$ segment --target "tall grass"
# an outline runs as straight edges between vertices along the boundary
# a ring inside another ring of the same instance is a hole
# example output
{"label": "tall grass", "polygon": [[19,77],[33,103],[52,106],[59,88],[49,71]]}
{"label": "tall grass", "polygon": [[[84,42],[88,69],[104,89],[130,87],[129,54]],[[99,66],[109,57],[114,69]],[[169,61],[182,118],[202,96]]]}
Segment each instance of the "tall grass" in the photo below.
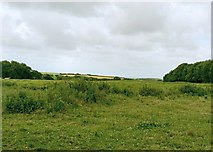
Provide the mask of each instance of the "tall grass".
{"label": "tall grass", "polygon": [[[16,91],[9,91],[9,92],[4,99],[6,101],[4,105],[5,107],[5,111],[9,113],[30,113],[35,111],[39,109],[44,110],[48,113],[65,111],[64,110],[71,105],[86,104],[96,103],[107,104],[112,101],[115,95],[119,95],[125,98],[131,98],[135,96],[140,97],[146,97],[150,96],[159,98],[164,101],[165,96],[177,97],[183,95],[204,96],[210,94],[208,88],[198,86],[190,84],[180,85],[177,87],[167,89],[158,87],[155,85],[141,84],[143,85],[137,88],[131,85],[125,86],[119,85],[119,83],[111,83],[108,81],[92,81],[80,78],[77,78],[71,81],[66,80],[50,81],[45,81],[45,83],[41,83],[41,81],[35,85],[35,83],[25,83],[24,81],[20,83],[11,81],[5,81],[3,84],[4,87],[11,88]],[[23,82],[22,86],[19,85]]]}

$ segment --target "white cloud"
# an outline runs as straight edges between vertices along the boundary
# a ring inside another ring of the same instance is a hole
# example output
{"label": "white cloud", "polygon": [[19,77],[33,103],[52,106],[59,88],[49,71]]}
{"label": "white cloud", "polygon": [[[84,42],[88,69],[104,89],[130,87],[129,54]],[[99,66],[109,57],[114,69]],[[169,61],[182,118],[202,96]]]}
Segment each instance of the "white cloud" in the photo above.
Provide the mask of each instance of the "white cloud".
{"label": "white cloud", "polygon": [[38,70],[43,71],[73,72],[116,75],[120,75],[130,77],[161,77],[182,62],[195,62],[201,60],[205,60],[210,58],[210,33],[211,29],[210,16],[210,3],[60,3],[4,3],[0,12],[3,29],[1,35],[2,35],[3,59],[16,60],[27,63]]}
{"label": "white cloud", "polygon": [[110,14],[112,19],[110,23],[112,27],[111,28],[112,32],[115,33],[127,35],[132,34],[138,34],[142,32],[144,33],[148,33],[157,32],[161,30],[165,27],[167,15],[166,9],[168,9],[168,4],[166,3],[142,3],[138,2],[140,3],[123,3],[117,6],[117,10],[116,8],[115,11]]}

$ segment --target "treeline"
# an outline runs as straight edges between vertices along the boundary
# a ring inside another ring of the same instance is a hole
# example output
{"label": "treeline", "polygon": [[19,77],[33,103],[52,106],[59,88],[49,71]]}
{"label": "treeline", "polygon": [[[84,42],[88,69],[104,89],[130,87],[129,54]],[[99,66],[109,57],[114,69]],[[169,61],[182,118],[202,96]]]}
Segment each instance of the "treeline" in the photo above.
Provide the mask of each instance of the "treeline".
{"label": "treeline", "polygon": [[209,60],[205,61],[197,62],[193,64],[189,64],[185,63],[181,64],[175,69],[171,71],[163,77],[163,80],[166,82],[183,81],[187,82],[202,83],[208,83],[213,82],[213,76],[212,72],[213,60]]}
{"label": "treeline", "polygon": [[[0,69],[2,69],[2,72],[0,72],[0,77],[2,78],[19,79],[36,79],[53,80],[73,80],[77,79],[92,80],[90,81],[97,80],[110,80],[108,79],[99,79],[91,77],[86,77],[80,75],[82,74],[77,74],[77,75],[73,77],[67,76],[61,73],[59,74],[53,74],[43,73],[43,74],[38,71],[32,69],[24,63],[20,63],[16,61],[12,61],[10,62],[6,60],[0,62]],[[113,81],[114,80],[121,80],[121,78],[119,77],[114,77]]]}
{"label": "treeline", "polygon": [[21,63],[14,61],[8,62],[10,61],[3,60],[5,61],[1,61],[0,63],[2,71],[1,76],[0,74],[1,78],[21,79],[42,79],[43,77],[41,73],[35,70],[32,70],[31,67],[30,67],[23,63]]}

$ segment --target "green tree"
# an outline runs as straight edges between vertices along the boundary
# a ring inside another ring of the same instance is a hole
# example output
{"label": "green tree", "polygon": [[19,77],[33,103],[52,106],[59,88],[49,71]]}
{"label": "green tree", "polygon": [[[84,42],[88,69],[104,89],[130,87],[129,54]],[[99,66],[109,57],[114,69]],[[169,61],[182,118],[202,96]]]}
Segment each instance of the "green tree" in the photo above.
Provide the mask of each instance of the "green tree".
{"label": "green tree", "polygon": [[9,62],[5,60],[6,61],[3,61],[0,63],[2,67],[1,66],[2,72],[1,78],[2,77],[3,78],[10,77],[11,67],[11,66],[10,62]]}
{"label": "green tree", "polygon": [[42,78],[46,80],[54,80],[52,76],[49,74],[43,74]]}
{"label": "green tree", "polygon": [[14,79],[40,79],[42,78],[42,74],[39,72],[35,70],[32,70],[31,67],[30,67],[23,63],[20,63],[16,61],[12,61],[10,62],[5,60],[5,61],[0,62],[0,63],[2,67],[2,73],[1,77],[3,78],[7,78],[8,77]]}
{"label": "green tree", "polygon": [[201,82],[207,83],[212,82],[213,75],[212,72],[213,61],[211,60],[206,60],[208,61],[203,61],[197,62],[193,64],[189,64],[185,63],[179,65],[178,67],[171,71],[162,78],[164,79],[162,80],[171,82],[176,81],[185,81],[190,82],[203,83]]}

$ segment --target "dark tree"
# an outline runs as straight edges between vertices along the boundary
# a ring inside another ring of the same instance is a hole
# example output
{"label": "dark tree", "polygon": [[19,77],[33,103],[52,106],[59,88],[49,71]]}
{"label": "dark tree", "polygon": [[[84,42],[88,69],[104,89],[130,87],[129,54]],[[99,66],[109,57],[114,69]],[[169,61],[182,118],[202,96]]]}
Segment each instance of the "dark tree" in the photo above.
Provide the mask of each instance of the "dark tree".
{"label": "dark tree", "polygon": [[49,74],[43,74],[43,79],[48,80],[54,80],[52,76]]}
{"label": "dark tree", "polygon": [[116,77],[115,75],[114,80],[121,80],[121,78],[117,76]]}
{"label": "dark tree", "polygon": [[41,73],[35,70],[32,70],[31,67],[30,67],[23,63],[20,63],[16,61],[10,61],[12,62],[6,61],[2,61],[1,63],[0,61],[2,72],[1,77],[3,78],[20,79],[41,79],[42,75]]}
{"label": "dark tree", "polygon": [[171,71],[167,74],[164,76],[163,80],[168,82],[181,81],[191,82],[200,83],[205,82],[203,83],[208,83],[212,82],[213,75],[212,70],[213,64],[213,60],[209,60],[205,61],[197,62],[193,64],[189,64],[185,63],[181,64],[175,69]]}

